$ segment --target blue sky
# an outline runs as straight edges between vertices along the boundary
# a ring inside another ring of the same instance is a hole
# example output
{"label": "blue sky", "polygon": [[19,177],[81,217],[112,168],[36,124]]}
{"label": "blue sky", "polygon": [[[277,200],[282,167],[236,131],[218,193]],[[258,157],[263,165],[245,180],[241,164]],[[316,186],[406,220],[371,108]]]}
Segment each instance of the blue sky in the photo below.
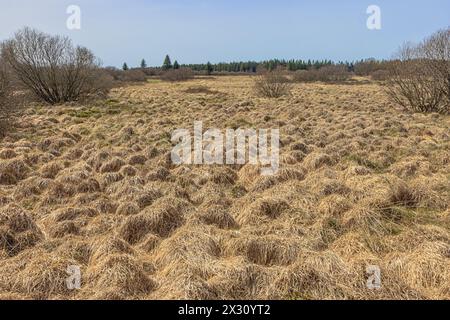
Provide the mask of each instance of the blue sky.
{"label": "blue sky", "polygon": [[[242,60],[259,60],[273,58],[352,60],[371,57],[388,58],[404,41],[417,41],[439,29],[450,26],[450,0],[429,0],[425,1],[411,0],[296,0],[148,0],[0,0],[0,40],[8,38],[18,29],[26,25],[48,32],[68,35],[75,43],[90,47],[102,60],[104,65],[121,66],[125,60],[130,66],[138,65],[141,59],[145,58],[149,65],[160,65],[166,53],[181,63],[194,63]],[[366,29],[367,7],[371,4],[381,7],[382,30],[371,30]],[[66,25],[67,15],[66,8],[70,5],[78,5],[81,9],[81,30],[67,30]]]}

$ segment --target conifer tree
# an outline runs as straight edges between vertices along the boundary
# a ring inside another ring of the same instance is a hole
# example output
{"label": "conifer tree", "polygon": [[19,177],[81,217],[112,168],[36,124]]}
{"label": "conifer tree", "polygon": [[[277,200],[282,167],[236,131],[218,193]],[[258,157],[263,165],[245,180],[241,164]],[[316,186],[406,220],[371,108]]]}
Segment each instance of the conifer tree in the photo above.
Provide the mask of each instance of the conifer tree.
{"label": "conifer tree", "polygon": [[129,70],[129,68],[126,62],[125,62],[122,67],[123,70],[125,71]]}
{"label": "conifer tree", "polygon": [[165,60],[164,60],[162,68],[165,70],[168,70],[173,68],[170,57],[168,56],[170,55],[166,55]]}
{"label": "conifer tree", "polygon": [[180,66],[177,60],[176,59],[173,65],[173,69],[179,69],[180,67]]}
{"label": "conifer tree", "polygon": [[144,69],[147,67],[147,64],[145,60],[146,59],[142,59],[141,64],[141,68]]}
{"label": "conifer tree", "polygon": [[213,71],[213,67],[211,63],[209,61],[206,66],[207,75],[211,75],[211,74]]}

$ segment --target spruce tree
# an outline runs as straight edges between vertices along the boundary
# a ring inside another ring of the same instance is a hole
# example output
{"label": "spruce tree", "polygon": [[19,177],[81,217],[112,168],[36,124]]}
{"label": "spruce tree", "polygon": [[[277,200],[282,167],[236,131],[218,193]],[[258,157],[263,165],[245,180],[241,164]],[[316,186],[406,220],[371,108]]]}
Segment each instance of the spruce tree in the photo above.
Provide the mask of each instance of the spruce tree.
{"label": "spruce tree", "polygon": [[147,65],[145,59],[142,59],[141,64],[141,68],[143,69],[147,68]]}
{"label": "spruce tree", "polygon": [[173,65],[174,70],[175,69],[179,69],[180,67],[180,66],[177,60],[176,59]]}
{"label": "spruce tree", "polygon": [[129,70],[129,68],[126,62],[122,65],[124,66],[121,68],[125,71]]}
{"label": "spruce tree", "polygon": [[206,66],[207,75],[211,75],[211,74],[213,71],[213,67],[211,63],[209,61]]}
{"label": "spruce tree", "polygon": [[172,69],[173,66],[172,65],[171,60],[169,56],[170,55],[166,55],[165,60],[164,60],[162,68],[165,70]]}

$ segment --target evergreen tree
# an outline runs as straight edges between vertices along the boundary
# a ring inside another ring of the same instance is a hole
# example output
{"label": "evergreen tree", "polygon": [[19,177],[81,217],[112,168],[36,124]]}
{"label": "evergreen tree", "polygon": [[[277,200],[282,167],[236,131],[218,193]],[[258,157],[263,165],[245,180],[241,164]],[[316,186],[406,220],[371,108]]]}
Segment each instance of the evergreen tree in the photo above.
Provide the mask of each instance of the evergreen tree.
{"label": "evergreen tree", "polygon": [[213,67],[211,63],[209,61],[206,66],[206,70],[208,75],[212,75],[211,74],[213,71]]}
{"label": "evergreen tree", "polygon": [[145,59],[142,59],[141,64],[141,68],[143,69],[147,68],[147,65]]}
{"label": "evergreen tree", "polygon": [[123,70],[125,71],[129,70],[129,68],[126,62],[125,62],[122,67]]}
{"label": "evergreen tree", "polygon": [[173,68],[170,57],[168,56],[170,55],[166,55],[165,60],[164,60],[162,68],[165,70],[171,69]]}
{"label": "evergreen tree", "polygon": [[177,60],[176,59],[173,65],[174,70],[175,69],[179,69],[180,67],[180,66]]}

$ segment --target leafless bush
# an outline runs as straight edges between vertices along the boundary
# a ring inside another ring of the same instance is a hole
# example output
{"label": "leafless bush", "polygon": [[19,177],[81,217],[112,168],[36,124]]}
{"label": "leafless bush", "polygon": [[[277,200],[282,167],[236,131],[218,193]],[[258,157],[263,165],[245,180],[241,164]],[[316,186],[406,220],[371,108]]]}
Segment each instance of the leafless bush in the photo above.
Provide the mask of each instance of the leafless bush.
{"label": "leafless bush", "polygon": [[9,103],[10,98],[11,94],[9,77],[4,67],[0,61],[0,137],[3,135],[6,128],[10,123],[11,119],[11,115],[12,109]]}
{"label": "leafless bush", "polygon": [[282,96],[290,94],[291,88],[291,83],[282,70],[273,70],[275,71],[266,72],[258,76],[255,81],[254,85],[256,93],[261,96],[271,98],[278,98]]}
{"label": "leafless bush", "polygon": [[98,69],[92,71],[92,76],[95,80],[95,90],[91,90],[90,93],[89,93],[82,97],[80,98],[92,98],[90,97],[106,98],[110,90],[115,87],[114,78],[107,72],[103,69],[102,68],[98,68]]}
{"label": "leafless bush", "polygon": [[345,81],[347,80],[351,77],[351,73],[346,69],[348,68],[344,65],[331,65],[329,66],[325,66],[321,68],[317,71],[318,75],[319,81],[328,82],[334,82]]}
{"label": "leafless bush", "polygon": [[370,75],[371,79],[377,81],[385,81],[389,80],[390,76],[390,72],[387,70],[380,70],[382,69],[374,71]]}
{"label": "leafless bush", "polygon": [[158,68],[154,68],[148,67],[141,70],[145,73],[146,76],[159,76],[161,75],[163,71],[162,70]]}
{"label": "leafless bush", "polygon": [[364,60],[366,61],[362,61],[355,64],[354,69],[355,75],[360,76],[369,76],[373,73],[381,69],[382,69],[381,63],[377,61],[373,60]]}
{"label": "leafless bush", "polygon": [[110,76],[112,76],[115,81],[126,82],[143,82],[147,80],[146,73],[141,69],[134,69],[126,70],[126,71],[111,67],[105,68],[105,70]]}
{"label": "leafless bush", "polygon": [[161,79],[164,81],[176,82],[181,81],[186,81],[194,78],[194,73],[191,69],[187,68],[182,68],[180,69],[172,69],[165,72],[161,75]]}
{"label": "leafless bush", "polygon": [[446,97],[448,104],[450,101],[450,28],[445,29],[437,32],[423,42],[422,46],[423,54],[427,62],[427,67],[433,75],[438,85],[440,85]]}
{"label": "leafless bush", "polygon": [[297,70],[293,75],[293,81],[296,82],[313,82],[318,81],[317,73],[316,70]]}
{"label": "leafless bush", "polygon": [[142,70],[138,69],[133,69],[125,71],[124,71],[122,75],[122,81],[133,82],[145,82],[146,80],[146,75]]}
{"label": "leafless bush", "polygon": [[351,73],[347,69],[346,65],[329,65],[331,66],[326,66],[319,68],[321,69],[302,70],[295,72],[293,76],[293,82],[314,82],[318,81],[325,82],[338,82],[345,81],[351,78]]}
{"label": "leafless bush", "polygon": [[13,38],[4,42],[2,46],[2,56],[17,76],[19,80],[37,96],[44,101],[53,104],[70,101],[75,101],[87,96],[97,93],[102,89],[98,87],[98,72],[99,62],[89,49],[80,46],[74,47],[72,43],[67,37],[53,36],[28,28],[24,28],[15,34]]}
{"label": "leafless bush", "polygon": [[450,36],[450,29],[438,32],[418,45],[406,44],[399,50],[397,58],[391,65],[390,70],[390,77],[388,85],[386,89],[391,100],[408,110],[416,112],[430,112],[449,113],[450,109],[450,52],[449,48]]}
{"label": "leafless bush", "polygon": [[5,71],[1,65],[0,66],[0,105],[3,105],[5,102],[9,94],[9,80]]}

